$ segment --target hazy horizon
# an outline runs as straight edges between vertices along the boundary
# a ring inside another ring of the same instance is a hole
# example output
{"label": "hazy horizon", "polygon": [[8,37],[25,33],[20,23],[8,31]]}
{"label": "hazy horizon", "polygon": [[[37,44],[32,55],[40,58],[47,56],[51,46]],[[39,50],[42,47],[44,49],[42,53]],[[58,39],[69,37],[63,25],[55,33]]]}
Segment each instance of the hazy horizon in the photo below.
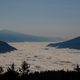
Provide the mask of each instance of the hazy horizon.
{"label": "hazy horizon", "polygon": [[12,30],[14,31],[23,33],[28,34],[41,36],[54,37],[59,37],[67,39],[69,38],[76,37],[80,35],[80,30],[79,32],[80,28],[80,0],[0,0],[0,30],[6,29],[8,30]]}

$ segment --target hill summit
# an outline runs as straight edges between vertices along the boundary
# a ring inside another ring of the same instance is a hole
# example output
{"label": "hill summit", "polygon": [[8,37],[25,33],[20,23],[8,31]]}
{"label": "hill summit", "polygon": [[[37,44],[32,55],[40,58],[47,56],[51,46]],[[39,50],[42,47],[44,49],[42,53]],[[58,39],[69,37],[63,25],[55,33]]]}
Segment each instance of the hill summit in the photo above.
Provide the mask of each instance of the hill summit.
{"label": "hill summit", "polygon": [[14,50],[18,50],[17,49],[11,46],[7,43],[2,41],[0,41],[0,53],[4,53],[9,52]]}
{"label": "hill summit", "polygon": [[63,48],[65,48],[76,49],[80,49],[80,37],[76,37],[76,38],[66,41],[57,43],[51,43],[46,46],[50,47]]}

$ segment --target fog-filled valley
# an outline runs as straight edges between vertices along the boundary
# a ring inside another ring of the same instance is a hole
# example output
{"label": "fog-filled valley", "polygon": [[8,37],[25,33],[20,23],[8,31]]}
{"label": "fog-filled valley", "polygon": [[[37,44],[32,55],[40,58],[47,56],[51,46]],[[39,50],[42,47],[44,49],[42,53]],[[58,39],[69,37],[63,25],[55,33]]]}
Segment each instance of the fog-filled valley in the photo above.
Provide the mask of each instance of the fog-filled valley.
{"label": "fog-filled valley", "polygon": [[67,49],[58,49],[51,47],[46,47],[47,44],[49,44],[49,42],[18,42],[14,43],[9,43],[10,45],[18,49],[15,51],[4,53],[0,53],[0,65],[6,67],[8,67],[10,64],[15,63],[16,67],[16,68],[20,67],[21,63],[24,61],[26,61],[29,65],[30,63],[30,70],[33,71],[38,71],[53,70],[59,70],[63,69],[65,70],[70,69],[68,70],[73,70],[74,67],[78,64],[80,64],[80,50],[71,49],[65,48]]}

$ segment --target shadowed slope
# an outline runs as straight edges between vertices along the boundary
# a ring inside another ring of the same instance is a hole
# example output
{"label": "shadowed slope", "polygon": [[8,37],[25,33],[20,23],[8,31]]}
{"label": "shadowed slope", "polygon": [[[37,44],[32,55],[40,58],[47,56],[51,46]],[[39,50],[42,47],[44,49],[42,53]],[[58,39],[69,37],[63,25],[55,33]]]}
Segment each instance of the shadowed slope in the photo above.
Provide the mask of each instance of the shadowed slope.
{"label": "shadowed slope", "polygon": [[63,48],[65,48],[76,49],[80,49],[80,37],[78,37],[67,41],[56,43],[51,43],[46,46],[50,47]]}
{"label": "shadowed slope", "polygon": [[0,42],[0,53],[11,52],[9,51],[17,50],[17,49],[11,46],[5,42],[1,41]]}

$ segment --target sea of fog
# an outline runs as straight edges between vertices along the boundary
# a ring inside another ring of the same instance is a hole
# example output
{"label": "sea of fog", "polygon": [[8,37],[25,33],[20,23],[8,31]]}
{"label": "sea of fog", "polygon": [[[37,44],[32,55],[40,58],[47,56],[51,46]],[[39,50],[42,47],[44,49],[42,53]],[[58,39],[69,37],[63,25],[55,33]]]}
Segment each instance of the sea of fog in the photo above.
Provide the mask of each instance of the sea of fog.
{"label": "sea of fog", "polygon": [[80,64],[80,50],[68,49],[58,49],[50,47],[46,47],[46,45],[50,43],[46,42],[22,42],[22,43],[20,42],[18,43],[8,43],[19,50],[15,51],[13,51],[9,53],[3,53],[5,54],[1,53],[3,54],[0,53],[0,66],[2,66],[6,67],[10,66],[11,63],[15,63],[16,67],[15,65],[16,68],[20,67],[21,63],[25,60],[26,62],[30,64],[30,70],[33,71],[37,71],[52,70],[59,70],[61,69],[68,70],[66,69],[73,70],[74,67],[78,64]]}

